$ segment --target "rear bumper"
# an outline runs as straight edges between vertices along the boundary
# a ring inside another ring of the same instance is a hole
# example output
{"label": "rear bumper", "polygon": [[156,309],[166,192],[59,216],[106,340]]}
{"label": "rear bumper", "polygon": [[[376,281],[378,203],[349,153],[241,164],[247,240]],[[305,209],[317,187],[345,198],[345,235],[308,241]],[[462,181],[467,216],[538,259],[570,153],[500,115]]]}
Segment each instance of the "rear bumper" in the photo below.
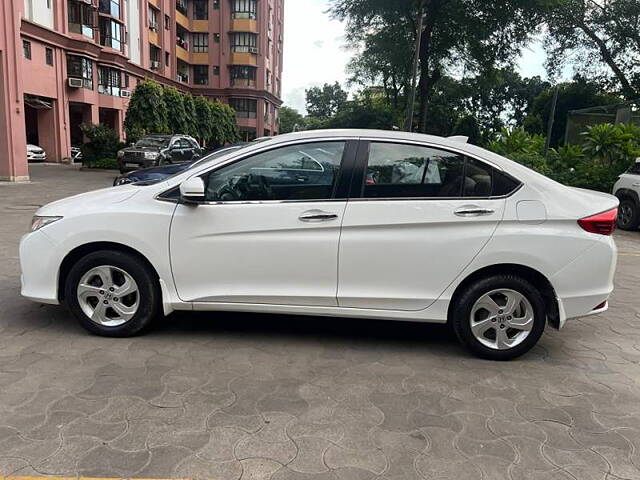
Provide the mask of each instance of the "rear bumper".
{"label": "rear bumper", "polygon": [[608,300],[614,288],[613,282],[617,260],[617,249],[612,237],[603,237],[568,265],[554,275],[550,280],[556,292],[560,317],[560,327],[562,327],[567,319],[589,316],[605,312],[608,308]]}

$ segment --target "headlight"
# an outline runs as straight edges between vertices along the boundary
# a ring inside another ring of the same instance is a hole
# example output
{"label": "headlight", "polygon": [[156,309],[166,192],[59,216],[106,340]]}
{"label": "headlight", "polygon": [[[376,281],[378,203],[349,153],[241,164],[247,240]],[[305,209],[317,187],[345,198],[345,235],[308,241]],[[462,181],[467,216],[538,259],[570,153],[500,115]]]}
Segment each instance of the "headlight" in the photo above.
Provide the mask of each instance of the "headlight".
{"label": "headlight", "polygon": [[117,158],[119,159],[124,157],[124,151],[121,150],[117,152]]}
{"label": "headlight", "polygon": [[154,152],[144,152],[144,155],[145,159],[149,159],[154,160],[158,158],[159,154],[160,153]]}
{"label": "headlight", "polygon": [[32,220],[31,231],[34,232],[46,226],[63,218],[62,216],[34,216]]}

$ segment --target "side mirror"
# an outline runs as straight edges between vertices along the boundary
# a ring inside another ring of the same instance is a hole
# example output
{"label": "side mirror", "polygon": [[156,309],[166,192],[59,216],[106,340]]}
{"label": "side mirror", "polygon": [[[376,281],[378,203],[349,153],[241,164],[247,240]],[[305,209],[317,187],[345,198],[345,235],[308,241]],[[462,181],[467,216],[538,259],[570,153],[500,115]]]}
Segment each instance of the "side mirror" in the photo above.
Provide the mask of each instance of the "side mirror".
{"label": "side mirror", "polygon": [[195,176],[186,180],[180,184],[180,198],[184,203],[197,204],[205,201],[205,186],[202,178]]}

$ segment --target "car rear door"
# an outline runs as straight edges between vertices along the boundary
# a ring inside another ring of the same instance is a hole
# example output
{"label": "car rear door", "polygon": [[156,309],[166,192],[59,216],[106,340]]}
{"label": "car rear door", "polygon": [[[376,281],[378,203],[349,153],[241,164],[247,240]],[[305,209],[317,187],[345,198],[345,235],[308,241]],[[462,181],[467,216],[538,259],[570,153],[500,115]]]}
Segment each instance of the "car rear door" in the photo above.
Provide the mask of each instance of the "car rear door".
{"label": "car rear door", "polygon": [[431,305],[482,249],[493,234],[504,213],[505,199],[502,193],[507,183],[514,189],[515,181],[488,164],[436,146],[394,142],[362,141],[351,195],[344,216],[339,252],[338,306],[392,310],[420,311]]}
{"label": "car rear door", "polygon": [[[357,142],[343,139],[300,142],[269,148],[230,164],[216,167],[202,176],[206,186],[206,203],[197,206],[181,204],[177,206],[172,223],[170,236],[171,266],[179,295],[182,300],[204,305],[211,303],[236,303],[323,306],[336,306],[338,244]],[[284,166],[293,158],[319,155],[322,150],[330,170],[322,181],[311,184],[299,182],[292,177],[287,184],[276,169],[267,167],[280,163]]]}

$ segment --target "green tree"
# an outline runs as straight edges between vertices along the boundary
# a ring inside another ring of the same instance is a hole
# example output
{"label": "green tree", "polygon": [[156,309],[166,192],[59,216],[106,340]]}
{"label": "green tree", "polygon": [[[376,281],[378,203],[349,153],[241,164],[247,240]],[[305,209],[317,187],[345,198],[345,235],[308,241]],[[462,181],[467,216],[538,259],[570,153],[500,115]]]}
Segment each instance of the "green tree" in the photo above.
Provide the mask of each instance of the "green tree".
{"label": "green tree", "polygon": [[142,135],[152,133],[166,133],[169,131],[167,107],[164,100],[163,89],[159,83],[151,80],[145,80],[136,87],[132,95],[125,117],[124,125],[128,142],[134,141]]}
{"label": "green tree", "polygon": [[102,124],[82,124],[80,128],[83,134],[87,137],[88,141],[81,146],[83,163],[91,165],[104,159],[111,159],[115,160],[117,156],[117,151],[125,146],[121,143],[117,132],[114,130]]}
{"label": "green tree", "polygon": [[279,111],[280,127],[280,133],[283,134],[293,132],[296,126],[300,129],[304,129],[305,123],[303,115],[296,110],[290,107],[286,106],[282,106]]}
{"label": "green tree", "polygon": [[[511,0],[500,2],[488,2],[484,0],[380,0],[331,0],[331,12],[336,18],[347,21],[347,37],[350,42],[359,46],[385,43],[376,39],[388,37],[388,31],[403,32],[398,35],[400,46],[395,45],[389,52],[397,52],[399,48],[405,52],[412,52],[417,35],[421,36],[419,79],[420,102],[419,107],[419,130],[425,132],[431,119],[429,108],[436,85],[448,71],[461,66],[470,71],[480,72],[512,61],[538,24],[541,0]],[[422,32],[417,32],[417,19],[421,13],[425,19]]]}
{"label": "green tree", "polygon": [[189,135],[193,137],[197,137],[199,132],[198,127],[196,115],[195,103],[195,99],[191,93],[186,93],[183,98],[183,103],[185,114],[185,132]]}
{"label": "green tree", "polygon": [[[546,42],[548,54],[547,68],[553,73],[558,71],[569,62],[582,73],[593,78],[599,74],[605,85],[611,82],[628,101],[640,97],[640,64],[637,60],[640,56],[640,2],[634,0],[550,0],[546,16],[548,31]],[[602,74],[600,66],[605,68],[606,73]]]}
{"label": "green tree", "polygon": [[[621,102],[619,97],[603,91],[599,85],[588,81],[582,77],[576,76],[572,82],[560,84],[554,122],[551,137],[551,145],[556,146],[563,143],[567,122],[567,115],[569,111],[596,106],[613,104]],[[534,118],[525,121],[528,130],[533,133],[546,134],[548,122],[551,111],[554,88],[547,88],[538,95],[534,100],[529,111],[529,115]]]}
{"label": "green tree", "polygon": [[184,101],[185,95],[180,92],[174,87],[164,87],[163,92],[163,97],[168,113],[168,119],[167,123],[169,132],[175,134],[189,134],[189,126]]}
{"label": "green tree", "polygon": [[321,120],[327,120],[332,117],[337,113],[345,106],[348,99],[348,93],[344,91],[337,81],[333,84],[324,84],[323,87],[312,87],[306,91],[306,108],[309,116]]}
{"label": "green tree", "polygon": [[203,96],[195,96],[194,98],[195,118],[197,118],[195,136],[201,144],[205,144],[207,139],[211,137],[212,133],[212,128],[210,114],[209,101]]}

